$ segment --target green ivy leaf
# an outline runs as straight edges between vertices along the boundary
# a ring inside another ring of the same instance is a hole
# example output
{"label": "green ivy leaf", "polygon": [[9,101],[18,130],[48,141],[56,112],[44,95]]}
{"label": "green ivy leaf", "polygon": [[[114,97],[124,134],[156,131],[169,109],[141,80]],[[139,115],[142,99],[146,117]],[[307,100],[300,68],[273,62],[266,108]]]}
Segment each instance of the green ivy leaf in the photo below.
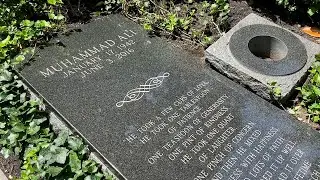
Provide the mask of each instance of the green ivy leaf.
{"label": "green ivy leaf", "polygon": [[0,42],[0,48],[2,48],[6,46],[10,41],[11,37],[9,35],[6,37],[7,38],[1,41]]}
{"label": "green ivy leaf", "polygon": [[6,123],[4,122],[0,122],[0,127],[1,129],[5,128]]}
{"label": "green ivy leaf", "polygon": [[85,177],[84,180],[94,180],[92,176],[90,175],[89,175]]}
{"label": "green ivy leaf", "polygon": [[83,160],[82,167],[82,168],[84,172],[92,174],[97,172],[98,168],[97,163],[95,161],[91,160],[85,160],[84,162]]}
{"label": "green ivy leaf", "polygon": [[10,144],[13,144],[17,142],[17,138],[19,137],[19,134],[15,133],[10,133],[10,135],[6,138],[8,139]]}
{"label": "green ivy leaf", "polygon": [[316,110],[320,110],[320,104],[315,102],[316,103],[313,103],[310,107],[309,105],[309,109]]}
{"label": "green ivy leaf", "polygon": [[101,173],[96,173],[93,175],[96,179],[100,179],[99,180],[103,178],[104,175]]}
{"label": "green ivy leaf", "polygon": [[84,155],[88,153],[89,151],[89,149],[87,145],[85,146],[83,146],[83,147],[78,153],[82,155]]}
{"label": "green ivy leaf", "polygon": [[35,112],[36,110],[37,112],[37,108],[34,107],[30,109],[27,113],[27,114],[31,114]]}
{"label": "green ivy leaf", "polygon": [[72,136],[68,138],[68,147],[74,151],[80,151],[83,147],[84,145],[81,139],[80,138],[72,137]]}
{"label": "green ivy leaf", "polygon": [[48,15],[49,19],[56,19],[56,15],[53,13],[49,13]]}
{"label": "green ivy leaf", "polygon": [[281,96],[281,93],[282,91],[280,87],[275,87],[273,91],[274,95],[279,96]]}
{"label": "green ivy leaf", "polygon": [[10,130],[6,130],[0,129],[0,135],[3,135],[8,133],[9,131]]}
{"label": "green ivy leaf", "polygon": [[55,160],[57,163],[64,164],[68,155],[68,152],[69,150],[63,147],[58,147],[56,151],[56,160]]}
{"label": "green ivy leaf", "polygon": [[18,155],[21,151],[22,149],[19,147],[15,147],[14,150],[15,155]]}
{"label": "green ivy leaf", "polygon": [[13,132],[18,132],[16,133],[21,132],[22,132],[26,131],[26,127],[23,125],[25,124],[19,123],[15,125],[12,129]]}
{"label": "green ivy leaf", "polygon": [[33,119],[34,123],[37,125],[39,125],[47,120],[47,118],[45,117],[44,117],[37,119]]}
{"label": "green ivy leaf", "polygon": [[312,86],[312,89],[314,93],[318,96],[320,96],[320,89],[318,87],[314,86]]}
{"label": "green ivy leaf", "polygon": [[54,141],[54,142],[56,146],[60,146],[64,144],[65,144],[66,141],[69,135],[68,136],[68,132],[64,131],[60,132],[58,136]]}
{"label": "green ivy leaf", "polygon": [[11,152],[13,151],[4,147],[2,147],[1,152],[1,153],[4,157],[5,158],[7,159],[13,152]]}
{"label": "green ivy leaf", "polygon": [[24,103],[26,100],[26,93],[21,93],[20,96],[20,100],[19,101],[20,103]]}
{"label": "green ivy leaf", "polygon": [[38,147],[34,147],[30,146],[32,147],[27,148],[25,152],[24,159],[25,161],[27,158],[34,157],[35,157],[37,152],[39,151],[39,148]]}
{"label": "green ivy leaf", "polygon": [[316,54],[315,57],[317,61],[320,61],[320,54]]}
{"label": "green ivy leaf", "polygon": [[312,8],[309,8],[307,12],[309,15],[309,16],[313,16],[317,11],[318,9],[314,7],[310,7]]}
{"label": "green ivy leaf", "polygon": [[63,169],[62,167],[54,166],[49,166],[47,170],[47,172],[51,175],[49,176],[54,177],[60,174]]}
{"label": "green ivy leaf", "polygon": [[14,100],[12,99],[16,96],[13,94],[9,94],[5,97],[7,98],[4,98],[4,101],[9,101]]}
{"label": "green ivy leaf", "polygon": [[313,116],[312,120],[314,121],[312,122],[318,123],[320,121],[320,117],[318,116]]}
{"label": "green ivy leaf", "polygon": [[57,1],[55,0],[47,0],[48,4],[55,5],[56,5]]}
{"label": "green ivy leaf", "polygon": [[15,59],[14,65],[15,64],[19,64],[25,60],[25,56],[23,55],[18,55]]}
{"label": "green ivy leaf", "polygon": [[33,135],[37,133],[40,129],[40,126],[38,126],[34,123],[36,122],[31,122],[28,128],[27,129],[27,134]]}
{"label": "green ivy leaf", "polygon": [[57,20],[63,20],[65,18],[62,14],[58,14],[56,17]]}
{"label": "green ivy leaf", "polygon": [[320,76],[317,72],[313,77],[312,79],[313,83],[320,84]]}
{"label": "green ivy leaf", "polygon": [[152,26],[148,23],[144,23],[143,26],[144,29],[148,31],[151,31],[152,30]]}
{"label": "green ivy leaf", "polygon": [[75,172],[81,169],[81,162],[78,157],[77,153],[73,152],[75,151],[70,151],[69,156],[69,166],[71,167],[71,171],[74,172]]}
{"label": "green ivy leaf", "polygon": [[114,180],[114,179],[113,175],[110,174],[106,172],[102,172],[104,173],[104,178],[107,180]]}
{"label": "green ivy leaf", "polygon": [[21,23],[22,26],[29,27],[33,25],[35,23],[33,21],[27,20],[23,20]]}
{"label": "green ivy leaf", "polygon": [[43,20],[39,20],[37,21],[36,21],[35,25],[37,28],[41,28],[50,27],[51,26],[50,22]]}
{"label": "green ivy leaf", "polygon": [[0,82],[5,81],[10,81],[12,78],[12,73],[9,71],[5,69],[4,68],[1,72],[0,70]]}
{"label": "green ivy leaf", "polygon": [[78,170],[77,172],[76,170],[74,177],[73,175],[73,179],[70,178],[69,180],[77,179],[85,174],[84,173],[82,170]]}
{"label": "green ivy leaf", "polygon": [[99,173],[97,173],[93,175],[89,175],[84,178],[84,180],[101,180],[103,178],[103,174]]}
{"label": "green ivy leaf", "polygon": [[50,148],[48,148],[49,146],[46,148],[44,148],[40,150],[38,158],[38,162],[42,164],[46,164],[49,165],[55,162],[54,155],[50,150]]}

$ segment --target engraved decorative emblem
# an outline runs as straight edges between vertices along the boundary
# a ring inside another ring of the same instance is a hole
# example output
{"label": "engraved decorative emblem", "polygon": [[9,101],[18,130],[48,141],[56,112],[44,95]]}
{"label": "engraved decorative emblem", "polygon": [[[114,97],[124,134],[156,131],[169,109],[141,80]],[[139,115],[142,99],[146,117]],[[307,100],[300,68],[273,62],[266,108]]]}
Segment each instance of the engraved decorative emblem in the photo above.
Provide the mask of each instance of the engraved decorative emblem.
{"label": "engraved decorative emblem", "polygon": [[123,100],[116,103],[117,108],[118,107],[122,107],[125,103],[130,102],[136,101],[140,99],[144,96],[145,93],[150,92],[151,89],[154,89],[159,87],[162,85],[163,81],[167,76],[168,78],[170,74],[166,72],[162,75],[155,77],[150,78],[146,81],[144,85],[141,85],[137,88],[131,90],[127,92],[127,93]]}

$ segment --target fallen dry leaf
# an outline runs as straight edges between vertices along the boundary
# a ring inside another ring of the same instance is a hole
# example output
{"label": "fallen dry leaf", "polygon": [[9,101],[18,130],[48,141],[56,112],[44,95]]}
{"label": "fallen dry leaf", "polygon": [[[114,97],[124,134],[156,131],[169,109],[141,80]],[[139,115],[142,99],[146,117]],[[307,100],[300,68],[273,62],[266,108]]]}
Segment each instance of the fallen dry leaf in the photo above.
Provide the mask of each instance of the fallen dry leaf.
{"label": "fallen dry leaf", "polygon": [[302,28],[302,31],[307,34],[311,36],[320,38],[320,29],[319,28],[306,26],[307,27]]}

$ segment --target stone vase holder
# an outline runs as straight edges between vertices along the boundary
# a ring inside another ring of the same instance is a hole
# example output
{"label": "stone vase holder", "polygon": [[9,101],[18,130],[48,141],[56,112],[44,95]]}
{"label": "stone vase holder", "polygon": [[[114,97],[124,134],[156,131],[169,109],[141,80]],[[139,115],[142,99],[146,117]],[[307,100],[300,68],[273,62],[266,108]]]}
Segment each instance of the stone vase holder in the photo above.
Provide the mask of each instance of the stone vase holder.
{"label": "stone vase holder", "polygon": [[308,70],[311,66],[315,59],[315,54],[320,53],[320,46],[265,19],[257,15],[252,13],[242,20],[222,37],[206,50],[206,58],[212,65],[216,69],[230,78],[242,84],[250,89],[260,96],[266,99],[271,99],[268,86],[268,82],[275,81],[279,85],[282,91],[282,101],[286,101],[293,92],[296,86],[302,84],[306,79]]}

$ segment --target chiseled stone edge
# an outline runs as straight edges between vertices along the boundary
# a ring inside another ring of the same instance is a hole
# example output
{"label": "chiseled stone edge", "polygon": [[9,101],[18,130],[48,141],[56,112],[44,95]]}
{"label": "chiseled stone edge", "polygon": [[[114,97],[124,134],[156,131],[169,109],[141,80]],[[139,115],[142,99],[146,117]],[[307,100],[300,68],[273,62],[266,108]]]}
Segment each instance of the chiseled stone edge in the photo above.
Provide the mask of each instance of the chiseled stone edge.
{"label": "chiseled stone edge", "polygon": [[[82,137],[76,131],[72,130],[73,128],[68,126],[58,115],[45,105],[44,101],[40,106],[41,109],[46,110],[49,112],[49,121],[52,126],[54,132],[58,134],[58,133],[62,131],[66,131],[70,134],[68,135],[74,134],[78,135],[81,139]],[[90,143],[83,142],[89,145],[89,150],[90,154],[89,155],[89,159],[91,159],[95,161],[99,164],[100,164],[102,169],[115,177],[114,179],[117,180],[121,179],[121,175],[118,175],[118,172],[115,170],[105,162],[104,158],[100,156],[98,152],[95,152],[93,147],[92,146],[91,148]],[[22,82],[22,83],[25,88],[30,94],[30,98],[34,100],[40,100],[39,96],[30,89],[27,85]],[[1,173],[0,171],[0,179],[2,180]]]}
{"label": "chiseled stone edge", "polygon": [[[252,77],[241,71],[229,64],[221,60],[215,56],[210,53],[206,51],[205,53],[206,59],[211,67],[216,70],[220,73],[224,75],[233,81],[237,82],[243,86],[247,89],[255,93],[261,97],[267,100],[271,100],[272,98],[270,95],[270,88],[258,80]],[[296,93],[296,92],[297,91],[293,90],[292,91],[285,93],[285,95],[281,97],[280,102],[284,104],[289,100],[292,95]],[[305,73],[292,89],[294,89],[304,84],[308,76],[308,72],[305,72]]]}
{"label": "chiseled stone edge", "polygon": [[206,59],[208,62],[222,74],[242,85],[248,87],[249,89],[250,90],[254,92],[260,96],[267,99],[270,99],[269,88],[265,85],[259,81],[252,77],[235,68],[229,64],[224,62],[224,61],[218,59],[217,57],[206,51],[205,53]]}
{"label": "chiseled stone edge", "polygon": [[5,175],[3,171],[0,169],[0,179],[3,180],[8,180],[8,179]]}

